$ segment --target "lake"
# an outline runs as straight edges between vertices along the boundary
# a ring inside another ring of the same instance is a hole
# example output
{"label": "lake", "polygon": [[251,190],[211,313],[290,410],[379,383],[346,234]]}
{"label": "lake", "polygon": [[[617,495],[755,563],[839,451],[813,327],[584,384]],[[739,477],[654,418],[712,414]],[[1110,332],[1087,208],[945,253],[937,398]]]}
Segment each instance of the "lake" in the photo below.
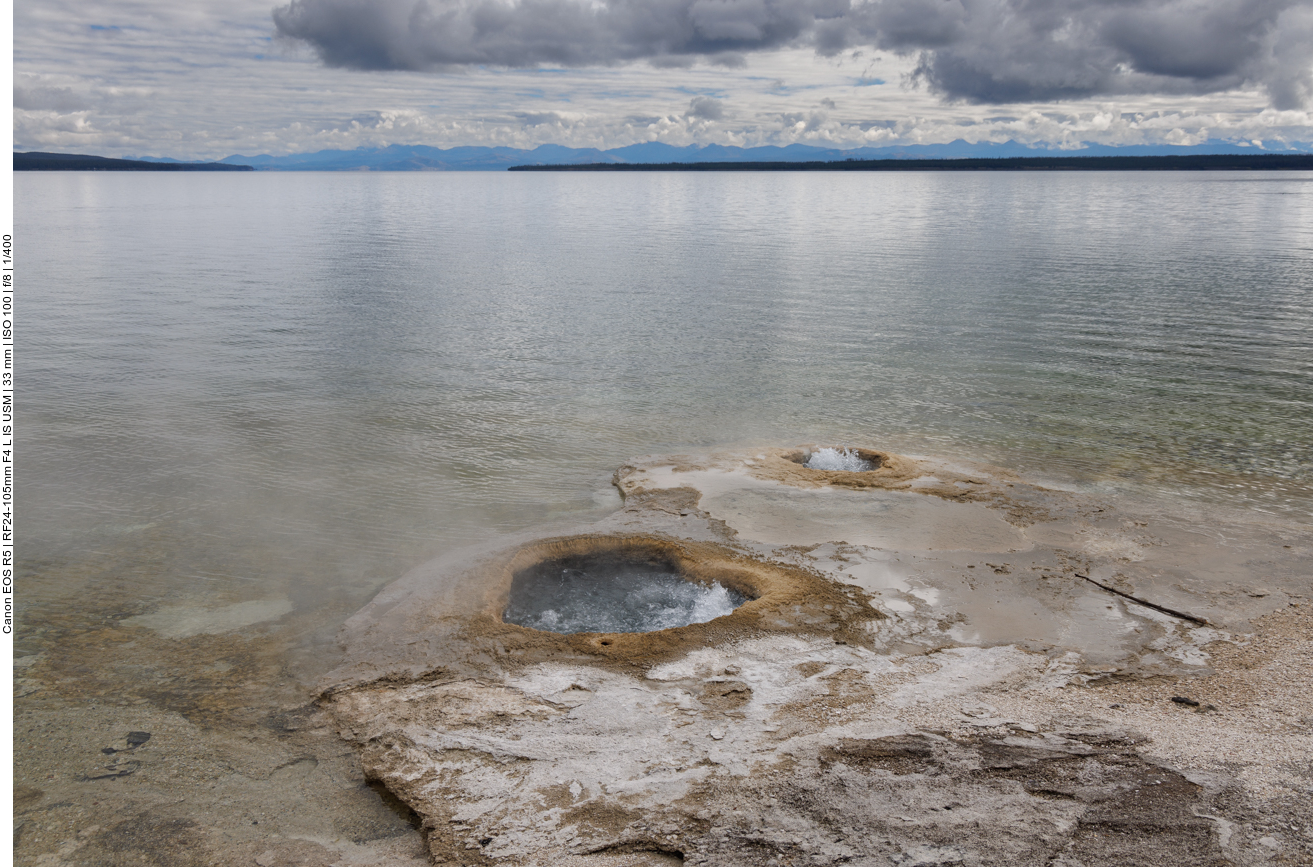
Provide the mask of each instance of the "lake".
{"label": "lake", "polygon": [[[1313,498],[1313,173],[701,173],[19,174],[14,177],[19,283],[19,626],[15,653],[43,672],[19,698],[20,779],[88,777],[98,750],[130,729],[192,733],[196,768],[248,737],[278,751],[276,719],[313,699],[313,681],[334,664],[336,628],[386,583],[443,551],[543,525],[599,519],[620,505],[611,473],[635,455],[819,442],[997,464],[1039,481],[1143,502],[1230,504],[1261,518],[1306,520]],[[380,808],[339,749],[345,807],[317,806],[295,821],[277,809],[297,781],[233,768],[268,785],[258,797],[218,770],[178,771],[174,791],[226,791],[196,809],[228,817],[267,796],[271,821],[342,830],[345,812],[374,810],[375,840],[408,840],[404,817]],[[80,819],[157,803],[125,783],[99,807],[77,799]]]}

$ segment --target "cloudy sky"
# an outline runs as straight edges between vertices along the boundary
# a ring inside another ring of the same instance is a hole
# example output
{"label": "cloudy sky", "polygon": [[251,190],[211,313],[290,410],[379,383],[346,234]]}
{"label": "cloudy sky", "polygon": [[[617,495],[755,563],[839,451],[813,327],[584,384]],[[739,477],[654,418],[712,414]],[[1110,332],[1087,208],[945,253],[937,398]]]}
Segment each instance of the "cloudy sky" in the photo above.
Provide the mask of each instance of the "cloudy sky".
{"label": "cloudy sky", "polygon": [[1084,141],[1117,144],[1241,141],[1270,149],[1313,140],[1313,0],[289,0],[17,0],[15,7],[15,144],[17,149],[202,158],[400,144],[532,146],[547,143],[608,148],[640,142],[852,146],[1006,140],[1072,147]]}

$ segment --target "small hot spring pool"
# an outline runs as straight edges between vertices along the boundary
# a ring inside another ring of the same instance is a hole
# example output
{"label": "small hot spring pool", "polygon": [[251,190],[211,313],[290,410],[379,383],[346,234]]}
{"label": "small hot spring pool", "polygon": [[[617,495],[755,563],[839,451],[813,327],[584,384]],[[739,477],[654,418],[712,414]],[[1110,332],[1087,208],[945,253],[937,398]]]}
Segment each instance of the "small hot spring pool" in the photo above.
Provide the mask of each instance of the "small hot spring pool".
{"label": "small hot spring pool", "polygon": [[748,600],[744,595],[719,583],[701,584],[684,579],[674,564],[654,558],[646,559],[614,554],[600,554],[549,559],[516,573],[512,582],[509,601],[502,618],[505,622],[544,631],[567,634],[585,632],[620,633],[648,632],[706,622],[728,614]]}

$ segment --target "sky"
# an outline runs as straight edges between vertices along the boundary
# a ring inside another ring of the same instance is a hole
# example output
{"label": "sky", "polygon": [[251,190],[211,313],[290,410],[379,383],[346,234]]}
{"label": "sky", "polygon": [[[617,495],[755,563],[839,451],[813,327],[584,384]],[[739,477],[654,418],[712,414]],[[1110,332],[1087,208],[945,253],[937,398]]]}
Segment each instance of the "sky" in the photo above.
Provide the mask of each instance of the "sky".
{"label": "sky", "polygon": [[1071,150],[1088,141],[1103,144],[1193,144],[1220,139],[1274,151],[1313,141],[1313,0],[290,0],[16,0],[14,18],[14,149],[201,159],[383,146],[389,144],[617,147],[651,140],[675,144],[872,146],[1009,140]]}

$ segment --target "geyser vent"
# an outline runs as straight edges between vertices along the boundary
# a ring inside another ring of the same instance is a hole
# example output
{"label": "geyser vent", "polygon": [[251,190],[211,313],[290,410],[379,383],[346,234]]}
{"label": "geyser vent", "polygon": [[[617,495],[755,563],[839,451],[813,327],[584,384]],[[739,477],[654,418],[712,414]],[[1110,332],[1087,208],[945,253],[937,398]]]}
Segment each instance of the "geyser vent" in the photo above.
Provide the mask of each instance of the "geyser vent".
{"label": "geyser vent", "polygon": [[697,583],[686,579],[674,562],[657,557],[634,556],[619,552],[551,558],[515,573],[503,621],[534,629],[565,634],[588,632],[611,633],[641,633],[703,623],[728,614],[748,600],[742,594],[719,583]]}
{"label": "geyser vent", "polygon": [[844,448],[824,447],[808,453],[802,463],[804,467],[817,470],[851,472],[866,472],[877,468],[881,465],[878,457],[873,461],[863,454],[861,450]]}

